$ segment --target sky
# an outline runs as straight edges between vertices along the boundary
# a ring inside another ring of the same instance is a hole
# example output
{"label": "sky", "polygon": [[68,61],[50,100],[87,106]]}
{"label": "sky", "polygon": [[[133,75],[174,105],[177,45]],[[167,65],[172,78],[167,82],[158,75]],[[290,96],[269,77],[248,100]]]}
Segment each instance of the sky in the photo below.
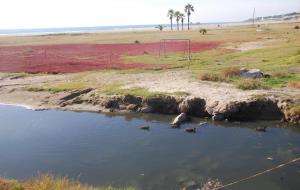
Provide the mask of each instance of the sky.
{"label": "sky", "polygon": [[225,22],[246,20],[251,17],[254,7],[256,7],[256,16],[265,16],[300,11],[300,0],[188,0],[99,0],[0,0],[0,29],[33,28],[70,27],[99,26],[126,25],[163,24],[170,23],[166,16],[169,9],[173,9],[183,12],[185,4],[190,3],[194,5],[195,11],[191,17],[191,22],[200,22],[204,23],[211,22]]}

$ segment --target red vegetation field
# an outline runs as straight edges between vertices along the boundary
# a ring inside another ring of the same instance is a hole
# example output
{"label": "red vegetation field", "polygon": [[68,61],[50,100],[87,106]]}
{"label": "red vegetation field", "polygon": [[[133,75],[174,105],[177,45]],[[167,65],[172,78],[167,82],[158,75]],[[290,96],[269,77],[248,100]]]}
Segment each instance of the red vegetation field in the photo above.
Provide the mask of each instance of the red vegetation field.
{"label": "red vegetation field", "polygon": [[[17,72],[40,73],[69,73],[102,69],[123,69],[146,68],[164,68],[169,66],[166,64],[155,64],[133,63],[123,63],[121,57],[127,55],[140,55],[145,54],[156,55],[158,56],[161,43],[144,43],[140,44],[136,44],[75,44],[53,45],[41,45],[11,46],[0,46],[0,72]],[[214,42],[206,43],[193,42],[191,45],[191,52],[196,52],[216,48],[219,44]],[[186,42],[166,42],[166,52],[183,52],[187,47]]]}

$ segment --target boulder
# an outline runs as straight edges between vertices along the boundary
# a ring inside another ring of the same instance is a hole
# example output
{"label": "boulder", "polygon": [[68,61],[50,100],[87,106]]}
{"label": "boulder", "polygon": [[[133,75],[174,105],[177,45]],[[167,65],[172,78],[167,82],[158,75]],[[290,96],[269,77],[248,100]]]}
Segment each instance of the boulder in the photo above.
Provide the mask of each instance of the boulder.
{"label": "boulder", "polygon": [[65,101],[73,99],[83,94],[86,94],[92,91],[93,90],[92,88],[89,88],[81,90],[73,91],[69,93],[65,96],[64,96],[61,98],[59,99]]}
{"label": "boulder", "polygon": [[186,113],[182,113],[179,115],[173,120],[172,125],[179,125],[187,119],[187,114]]}
{"label": "boulder", "polygon": [[138,106],[134,104],[130,104],[126,106],[126,109],[132,111],[136,111],[138,108]]}
{"label": "boulder", "polygon": [[193,116],[202,117],[208,116],[208,114],[206,110],[206,102],[204,99],[192,97],[190,97],[185,99],[179,104],[178,109],[179,107],[179,112],[183,112]]}
{"label": "boulder", "polygon": [[138,111],[138,112],[143,113],[149,113],[153,112],[153,111],[152,107],[148,106],[143,106],[145,107],[141,107]]}
{"label": "boulder", "polygon": [[167,114],[174,114],[178,113],[178,103],[176,99],[176,98],[169,96],[160,96],[156,97],[153,97],[147,98],[143,101],[143,105],[146,105],[152,108],[152,112],[156,113]]}
{"label": "boulder", "polygon": [[244,78],[260,78],[264,77],[264,76],[263,72],[259,69],[251,69],[249,70],[245,68],[241,68],[243,69],[240,69],[240,76]]}
{"label": "boulder", "polygon": [[117,99],[111,98],[113,99],[107,99],[103,101],[102,101],[101,105],[108,109],[111,108],[118,109],[119,107],[119,101]]}
{"label": "boulder", "polygon": [[125,95],[123,98],[123,102],[126,104],[131,104],[140,105],[142,103],[142,99],[141,97],[137,97],[132,95]]}

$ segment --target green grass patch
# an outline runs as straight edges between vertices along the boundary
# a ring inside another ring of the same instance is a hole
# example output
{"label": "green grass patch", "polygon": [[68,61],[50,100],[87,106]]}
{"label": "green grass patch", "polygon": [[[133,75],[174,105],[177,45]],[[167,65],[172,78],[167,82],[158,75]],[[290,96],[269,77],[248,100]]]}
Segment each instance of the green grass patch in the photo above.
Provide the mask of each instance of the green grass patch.
{"label": "green grass patch", "polygon": [[101,90],[108,95],[130,95],[144,97],[149,97],[166,96],[170,95],[179,96],[185,96],[189,94],[185,92],[164,93],[162,92],[151,92],[144,88],[137,87],[126,89],[128,88],[122,88],[123,86],[123,84],[119,83],[114,83],[107,85]]}
{"label": "green grass patch", "polygon": [[272,87],[286,87],[287,85],[291,81],[297,80],[298,77],[295,75],[288,75],[284,76],[280,76],[276,77],[276,76],[268,78],[263,79],[263,80],[265,84],[266,85]]}
{"label": "green grass patch", "polygon": [[52,93],[56,93],[70,91],[77,90],[81,90],[85,88],[86,88],[86,84],[82,82],[68,82],[64,83],[58,83],[60,84],[46,86],[38,87],[33,86],[29,87],[26,88],[27,91],[36,92],[47,91]]}
{"label": "green grass patch", "polygon": [[158,55],[148,54],[146,51],[143,55],[129,56],[123,56],[122,58],[123,62],[129,64],[133,63],[150,64],[160,64],[177,65],[183,65],[187,66],[189,62],[183,54],[177,53],[171,53],[165,56],[162,55],[160,58]]}

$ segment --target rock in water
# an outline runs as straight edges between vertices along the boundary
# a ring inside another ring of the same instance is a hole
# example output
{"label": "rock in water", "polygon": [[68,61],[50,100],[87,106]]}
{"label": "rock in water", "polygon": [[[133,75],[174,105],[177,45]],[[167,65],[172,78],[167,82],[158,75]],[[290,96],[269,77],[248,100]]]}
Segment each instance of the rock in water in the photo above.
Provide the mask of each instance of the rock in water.
{"label": "rock in water", "polygon": [[143,126],[139,127],[140,129],[145,130],[150,130],[150,126]]}
{"label": "rock in water", "polygon": [[261,132],[266,132],[266,128],[268,127],[258,127],[257,126],[256,131]]}
{"label": "rock in water", "polygon": [[196,133],[196,128],[189,128],[185,129],[186,132],[191,133]]}
{"label": "rock in water", "polygon": [[173,120],[172,125],[174,126],[178,126],[187,119],[187,117],[186,113],[182,113],[179,115]]}

